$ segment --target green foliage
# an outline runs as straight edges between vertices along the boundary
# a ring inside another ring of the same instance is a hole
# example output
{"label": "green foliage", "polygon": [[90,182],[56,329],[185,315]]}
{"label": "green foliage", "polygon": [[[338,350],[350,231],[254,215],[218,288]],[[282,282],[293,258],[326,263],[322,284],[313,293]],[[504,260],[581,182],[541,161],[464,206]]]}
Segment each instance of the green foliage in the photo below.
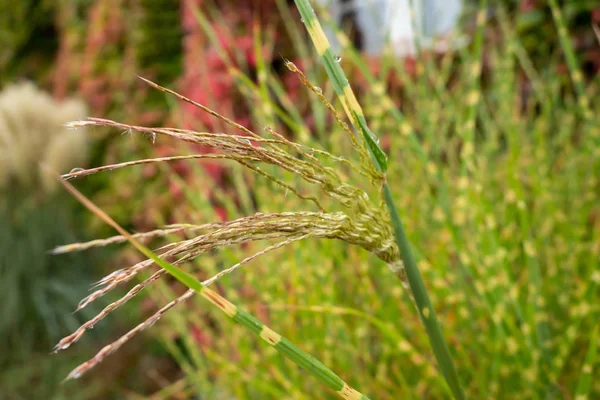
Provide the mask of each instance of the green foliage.
{"label": "green foliage", "polygon": [[[235,322],[246,328],[293,362],[320,380],[331,389],[337,392],[341,397],[359,400],[370,400],[365,396],[350,388],[341,378],[319,361],[305,352],[287,339],[272,330],[250,314],[234,305],[217,293],[207,288],[208,284],[200,281],[191,274],[161,258],[149,249],[143,245],[95,205],[86,198],[71,185],[64,183],[65,187],[81,202],[91,211],[99,217],[106,223],[114,228],[122,235],[139,251],[188,288],[186,294],[174,300],[171,304],[175,305],[196,293],[214,305]],[[82,364],[71,372],[66,379],[78,378],[95,364],[94,360]],[[169,304],[136,328],[140,330],[152,325],[168,310]],[[61,350],[65,346],[59,343],[56,348]],[[117,345],[111,345],[104,348],[119,347],[116,341]],[[127,340],[127,336],[124,336],[121,340]],[[72,343],[67,342],[67,347]]]}
{"label": "green foliage", "polygon": [[2,400],[89,400],[101,398],[106,398],[106,383],[101,381],[93,382],[82,382],[78,385],[67,387],[61,381],[77,359],[65,358],[60,359],[49,357],[46,351],[42,353],[30,353],[24,358],[12,363],[10,369],[2,370],[0,374],[0,387],[2,387]]}
{"label": "green foliage", "polygon": [[70,169],[84,161],[87,153],[87,139],[61,126],[71,118],[80,118],[85,111],[83,104],[74,100],[58,103],[30,83],[9,86],[0,93],[0,186],[2,190],[0,198],[0,216],[1,222],[0,283],[4,297],[0,314],[0,332],[13,351],[4,353],[5,358],[47,348],[66,328],[78,324],[85,316],[74,316],[67,310],[72,309],[72,301],[85,292],[85,287],[91,279],[86,280],[82,277],[92,277],[90,269],[74,268],[85,258],[77,257],[51,258],[45,253],[56,245],[75,239],[74,220],[70,207],[73,203],[55,195],[56,182],[48,173],[48,169],[52,171]]}
{"label": "green foliage", "polygon": [[75,254],[52,257],[47,251],[60,244],[76,240],[79,235],[75,235],[73,216],[65,205],[72,204],[71,200],[61,196],[38,201],[30,197],[15,196],[0,208],[0,286],[3,296],[0,312],[0,332],[6,345],[12,351],[3,353],[3,358],[23,355],[33,351],[48,351],[60,335],[73,329],[89,317],[90,313],[72,314],[73,306],[86,293],[93,276],[93,264],[87,263],[87,257]]}
{"label": "green foliage", "polygon": [[139,65],[148,66],[153,79],[162,82],[171,82],[181,75],[182,42],[183,36],[180,21],[181,9],[173,6],[172,0],[141,0],[137,25],[133,30],[136,41],[136,53]]}
{"label": "green foliage", "polygon": [[[172,0],[141,0],[139,6],[138,13],[139,15],[132,30],[132,35],[134,40],[137,64],[144,67],[146,76],[161,82],[172,82],[182,74],[182,45],[183,35],[180,21],[182,12],[180,6],[174,7]],[[145,99],[145,103],[151,104],[160,101],[162,97],[159,92],[152,91],[148,93],[149,98]]]}
{"label": "green foliage", "polygon": [[56,47],[56,42],[52,36],[47,34],[52,25],[50,20],[42,18],[52,10],[50,2],[39,0],[24,0],[19,2],[4,1],[0,2],[0,84],[10,81],[15,74],[23,76],[24,70],[30,70],[31,64],[28,58],[33,54],[37,61],[47,57]]}
{"label": "green foliage", "polygon": [[[549,56],[561,51],[560,39],[553,19],[551,2],[527,0],[528,1],[503,0],[490,3],[490,14],[497,14],[503,12],[509,12],[514,21],[514,33],[518,36],[521,43],[527,51],[536,67],[543,68]],[[600,50],[596,45],[592,25],[600,22],[599,8],[597,2],[586,0],[568,0],[557,2],[564,16],[565,24],[570,33],[570,39],[575,46],[580,59],[585,66],[586,74],[591,74],[600,67],[598,60]],[[480,0],[470,0],[465,2],[468,9],[476,9],[482,5]],[[466,12],[467,16],[472,13]],[[562,66],[558,63],[558,67]]]}

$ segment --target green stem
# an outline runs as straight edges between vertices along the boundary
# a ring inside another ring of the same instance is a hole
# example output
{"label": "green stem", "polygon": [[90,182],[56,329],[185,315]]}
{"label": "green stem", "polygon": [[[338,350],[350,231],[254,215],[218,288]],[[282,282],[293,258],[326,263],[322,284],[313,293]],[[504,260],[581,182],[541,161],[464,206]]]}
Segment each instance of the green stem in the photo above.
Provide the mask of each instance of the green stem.
{"label": "green stem", "polygon": [[391,220],[397,245],[398,245],[405,270],[420,318],[425,327],[436,358],[444,377],[456,399],[465,399],[464,393],[460,385],[460,381],[439,323],[417,264],[411,249],[411,247],[398,211],[395,205],[392,193],[386,182],[383,189],[385,201],[390,213]]}
{"label": "green stem", "polygon": [[[367,396],[352,388],[335,373],[314,357],[304,351],[286,338],[269,328],[249,313],[239,308],[214,291],[207,288],[191,274],[161,258],[138,241],[107,214],[66,181],[60,180],[61,184],[77,199],[87,208],[126,238],[135,248],[162,268],[183,284],[220,309],[232,320],[247,328],[279,352],[322,382],[344,399],[351,400],[370,400]],[[85,363],[69,374],[77,377],[80,368],[85,369]]]}
{"label": "green stem", "polygon": [[[385,200],[390,213],[396,241],[399,248],[407,277],[421,319],[425,327],[437,361],[455,399],[464,400],[465,396],[461,387],[456,370],[419,270],[413,254],[390,189],[385,182],[383,187]],[[319,21],[308,0],[294,0],[308,32],[318,53],[342,105],[357,131],[361,134],[370,153],[375,167],[384,175],[387,169],[387,160],[385,154],[379,146],[377,137],[368,128],[363,112],[338,61],[334,55],[330,44],[323,31]]]}

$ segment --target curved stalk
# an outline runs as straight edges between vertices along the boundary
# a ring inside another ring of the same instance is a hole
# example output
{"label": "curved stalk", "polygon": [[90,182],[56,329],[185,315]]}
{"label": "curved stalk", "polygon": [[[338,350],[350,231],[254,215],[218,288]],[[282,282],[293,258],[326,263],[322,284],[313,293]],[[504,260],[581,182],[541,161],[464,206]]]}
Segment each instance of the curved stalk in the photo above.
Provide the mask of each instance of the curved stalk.
{"label": "curved stalk", "polygon": [[242,310],[214,291],[208,288],[192,275],[163,259],[143,245],[109,216],[66,181],[61,179],[60,181],[65,188],[69,192],[88,209],[123,236],[141,253],[153,261],[188,288],[187,292],[164,307],[144,323],[139,325],[113,344],[105,347],[93,358],[77,367],[65,379],[73,379],[79,377],[116,349],[133,335],[156,322],[168,309],[183,301],[195,293],[199,295],[217,307],[235,322],[245,327],[279,352],[312,375],[338,394],[342,398],[348,400],[370,400],[367,396],[351,387],[329,368],[286,338],[271,329],[246,311]]}
{"label": "curved stalk", "polygon": [[[464,399],[465,395],[459,382],[458,375],[431,302],[413,254],[390,188],[384,179],[383,193],[390,216],[396,242],[400,250],[401,257],[404,265],[404,270],[399,269],[397,276],[404,271],[409,283],[420,318],[426,329],[433,351],[443,375],[455,399]],[[378,140],[368,127],[362,110],[339,63],[340,58],[335,56],[332,51],[331,46],[323,31],[314,11],[308,0],[295,0],[299,12],[336,92],[345,111],[355,128],[361,135],[370,153],[375,167],[384,174],[387,169],[387,162],[385,154],[379,146]]]}

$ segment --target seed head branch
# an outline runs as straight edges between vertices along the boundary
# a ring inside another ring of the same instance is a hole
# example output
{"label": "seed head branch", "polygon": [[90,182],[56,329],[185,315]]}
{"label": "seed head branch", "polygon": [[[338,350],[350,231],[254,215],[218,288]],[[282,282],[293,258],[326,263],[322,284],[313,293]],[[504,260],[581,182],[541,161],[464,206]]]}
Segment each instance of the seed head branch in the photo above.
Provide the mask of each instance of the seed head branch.
{"label": "seed head branch", "polygon": [[[264,128],[273,138],[263,138],[246,128],[194,101],[144,79],[150,85],[198,107],[239,130],[247,136],[202,132],[180,129],[136,126],[104,119],[95,118],[69,123],[68,127],[108,126],[129,132],[140,132],[154,138],[159,135],[214,149],[217,153],[164,157],[132,161],[71,172],[61,177],[65,180],[130,166],[152,163],[197,159],[229,159],[268,179],[301,199],[313,202],[319,211],[303,211],[263,214],[259,213],[229,221],[198,225],[182,224],[131,235],[63,180],[63,185],[91,210],[116,229],[120,235],[109,238],[61,246],[53,250],[53,254],[64,253],[129,241],[150,258],[128,267],[113,272],[97,282],[95,291],[81,301],[77,309],[81,309],[118,286],[129,281],[145,270],[158,264],[163,268],[155,272],[148,278],[134,286],[123,297],[107,306],[102,311],[56,345],[55,351],[65,349],[79,340],[86,331],[167,273],[164,261],[178,272],[177,267],[213,250],[258,241],[273,240],[277,242],[206,279],[197,289],[208,285],[255,259],[270,252],[306,238],[335,239],[359,246],[379,257],[402,279],[406,281],[404,267],[390,224],[390,218],[382,203],[375,204],[365,191],[348,183],[340,171],[325,165],[315,155],[322,155],[350,166],[354,171],[369,178],[376,187],[383,181],[383,175],[368,162],[368,154],[364,139],[361,143],[317,87],[311,84],[296,66],[287,61],[288,66],[331,112],[337,122],[349,135],[360,157],[360,167],[345,158],[293,142],[271,128]],[[76,378],[92,368],[140,332],[153,324],[167,311],[191,296],[194,292],[190,290],[164,307],[116,341],[101,349],[95,356],[72,371],[67,378]],[[324,194],[343,206],[344,211],[330,211],[315,193],[303,193],[296,187],[260,168],[256,163],[272,165],[292,174],[317,187]],[[157,251],[157,257],[137,241],[167,236],[172,234],[184,234],[186,239],[163,245]],[[191,276],[182,269],[179,273]]]}
{"label": "seed head branch", "polygon": [[194,291],[190,289],[180,296],[163,307],[149,318],[128,332],[119,339],[103,348],[91,359],[80,365],[70,372],[65,379],[66,380],[74,379],[78,378],[104,360],[109,355],[116,351],[128,341],[143,330],[148,328],[158,321],[167,311],[188,299],[194,294]]}

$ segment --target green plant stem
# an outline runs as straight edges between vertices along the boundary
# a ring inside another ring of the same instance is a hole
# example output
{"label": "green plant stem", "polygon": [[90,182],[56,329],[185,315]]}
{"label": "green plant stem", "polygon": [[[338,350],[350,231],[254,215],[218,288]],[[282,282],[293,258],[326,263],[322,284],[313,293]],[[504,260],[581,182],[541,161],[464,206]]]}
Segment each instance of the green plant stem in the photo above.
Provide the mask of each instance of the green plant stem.
{"label": "green plant stem", "polygon": [[[138,241],[107,214],[67,182],[61,179],[61,183],[65,188],[70,193],[87,208],[106,223],[111,226],[127,239],[136,249],[166,271],[183,284],[220,309],[234,321],[248,329],[293,362],[304,369],[334,391],[341,397],[348,400],[370,400],[367,396],[352,388],[335,373],[314,357],[304,351],[289,340],[269,328],[249,313],[239,308],[214,291],[207,288],[192,275],[176,266],[161,258]],[[67,378],[80,376],[81,371],[85,371],[85,364],[83,364],[70,373]]]}
{"label": "green plant stem", "polygon": [[383,189],[385,201],[390,213],[391,220],[397,245],[400,249],[400,253],[418,311],[421,320],[425,327],[436,358],[443,374],[456,400],[465,398],[457,373],[435,312],[413,254],[398,211],[395,205],[392,193],[386,182]]}
{"label": "green plant stem", "polygon": [[[412,291],[419,315],[425,327],[437,361],[455,399],[464,399],[465,395],[461,387],[456,370],[421,275],[415,260],[390,188],[384,180],[383,189],[385,200],[389,211],[397,245],[399,247],[406,274]],[[378,144],[378,140],[368,127],[362,110],[339,63],[335,58],[329,42],[324,33],[316,15],[308,0],[294,0],[311,38],[337,94],[356,130],[361,133],[376,168],[384,175],[387,168],[387,161],[384,153]]]}

